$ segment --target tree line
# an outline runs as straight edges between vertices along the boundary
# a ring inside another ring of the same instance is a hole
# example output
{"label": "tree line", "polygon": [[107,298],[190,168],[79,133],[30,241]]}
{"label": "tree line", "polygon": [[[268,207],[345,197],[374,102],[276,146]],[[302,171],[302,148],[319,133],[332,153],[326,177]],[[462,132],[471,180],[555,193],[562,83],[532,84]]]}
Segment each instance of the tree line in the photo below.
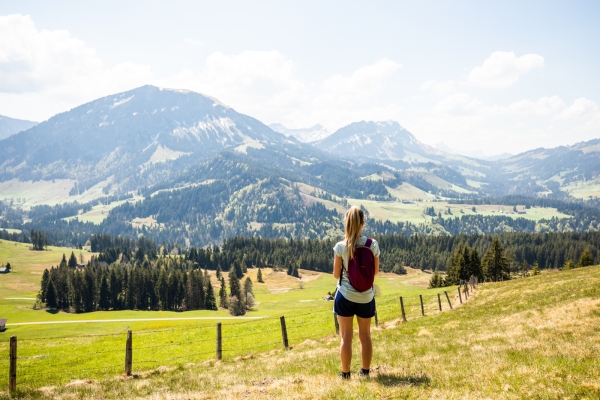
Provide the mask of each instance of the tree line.
{"label": "tree line", "polygon": [[43,271],[38,299],[49,308],[79,313],[100,310],[163,310],[180,311],[205,309],[216,310],[220,307],[229,309],[231,315],[242,315],[254,305],[252,282],[248,277],[242,285],[239,278],[240,271],[230,273],[226,284],[223,274],[218,269],[216,276],[219,283],[218,302],[208,270],[197,269],[193,262],[180,257],[158,257],[152,260],[145,256],[143,261],[120,259],[108,265],[94,256],[84,268],[77,268],[77,261],[73,252],[68,260],[64,255],[59,265]]}

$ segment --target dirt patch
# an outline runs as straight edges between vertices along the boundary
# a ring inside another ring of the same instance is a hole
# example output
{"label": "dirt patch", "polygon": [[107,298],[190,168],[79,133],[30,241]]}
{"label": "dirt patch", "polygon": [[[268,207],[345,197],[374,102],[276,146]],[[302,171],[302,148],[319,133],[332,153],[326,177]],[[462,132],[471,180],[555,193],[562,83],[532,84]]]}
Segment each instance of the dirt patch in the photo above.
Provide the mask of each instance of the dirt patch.
{"label": "dirt patch", "polygon": [[286,293],[293,288],[286,287],[288,288],[274,288],[268,287],[269,293],[274,294],[281,294]]}

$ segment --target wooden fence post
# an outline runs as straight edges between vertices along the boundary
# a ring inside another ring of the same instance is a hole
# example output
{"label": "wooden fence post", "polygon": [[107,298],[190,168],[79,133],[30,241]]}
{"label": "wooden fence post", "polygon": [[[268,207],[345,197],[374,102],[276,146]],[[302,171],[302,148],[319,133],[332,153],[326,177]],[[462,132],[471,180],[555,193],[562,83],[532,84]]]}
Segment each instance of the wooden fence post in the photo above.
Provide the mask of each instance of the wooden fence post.
{"label": "wooden fence post", "polygon": [[466,299],[470,298],[469,297],[469,290],[468,285],[466,282],[464,285],[464,290]]}
{"label": "wooden fence post", "polygon": [[125,375],[130,376],[132,372],[132,331],[128,329],[126,344],[125,366]]}
{"label": "wooden fence post", "polygon": [[337,314],[334,313],[333,315],[334,317],[334,322],[336,333],[336,335],[339,335],[339,323],[337,318]]}
{"label": "wooden fence post", "polygon": [[378,327],[379,323],[378,325],[378,315],[376,310],[375,312],[375,316],[374,314],[375,322],[376,327]]}
{"label": "wooden fence post", "polygon": [[402,317],[403,321],[405,322],[407,321],[404,306],[403,302],[403,298],[404,297],[400,296],[400,302]]}
{"label": "wooden fence post", "polygon": [[12,392],[16,390],[17,366],[17,336],[10,336],[10,356],[9,379],[9,392]]}
{"label": "wooden fence post", "polygon": [[444,291],[446,297],[449,305],[451,310],[452,309],[453,309],[451,302],[448,295],[446,291]]}
{"label": "wooden fence post", "polygon": [[222,358],[222,335],[221,322],[218,322],[216,326],[217,331],[216,332],[216,356],[217,360],[221,360]]}
{"label": "wooden fence post", "polygon": [[437,295],[438,299],[438,304],[440,313],[442,311],[441,298],[441,296],[439,292]]}
{"label": "wooden fence post", "polygon": [[420,302],[421,306],[422,316],[425,316],[424,307],[422,295],[418,295],[420,296]]}
{"label": "wooden fence post", "polygon": [[285,320],[285,317],[281,315],[280,319],[282,335],[284,349],[288,350],[289,349],[287,332]]}
{"label": "wooden fence post", "polygon": [[462,287],[458,286],[458,291],[460,303],[462,304],[462,301],[461,288]]}

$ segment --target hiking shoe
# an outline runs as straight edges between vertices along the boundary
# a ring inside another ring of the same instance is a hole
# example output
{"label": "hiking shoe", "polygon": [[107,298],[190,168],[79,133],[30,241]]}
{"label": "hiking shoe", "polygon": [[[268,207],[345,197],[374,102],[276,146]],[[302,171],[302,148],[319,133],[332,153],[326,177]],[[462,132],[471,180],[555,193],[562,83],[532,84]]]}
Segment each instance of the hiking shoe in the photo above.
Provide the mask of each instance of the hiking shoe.
{"label": "hiking shoe", "polygon": [[359,372],[359,377],[363,377],[368,378],[370,375],[370,370],[365,369],[361,368]]}
{"label": "hiking shoe", "polygon": [[351,373],[349,372],[339,372],[338,375],[339,378],[345,380],[349,380],[351,377]]}

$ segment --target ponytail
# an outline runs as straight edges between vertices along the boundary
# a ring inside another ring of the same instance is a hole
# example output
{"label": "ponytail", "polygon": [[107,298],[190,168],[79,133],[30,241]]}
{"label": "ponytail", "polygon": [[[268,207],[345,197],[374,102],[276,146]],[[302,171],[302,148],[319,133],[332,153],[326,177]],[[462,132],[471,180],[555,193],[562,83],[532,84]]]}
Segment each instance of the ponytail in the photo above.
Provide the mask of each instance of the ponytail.
{"label": "ponytail", "polygon": [[355,247],[358,240],[361,229],[361,227],[364,222],[364,214],[363,210],[355,206],[353,206],[346,212],[344,220],[345,224],[345,237],[349,260],[353,259]]}

